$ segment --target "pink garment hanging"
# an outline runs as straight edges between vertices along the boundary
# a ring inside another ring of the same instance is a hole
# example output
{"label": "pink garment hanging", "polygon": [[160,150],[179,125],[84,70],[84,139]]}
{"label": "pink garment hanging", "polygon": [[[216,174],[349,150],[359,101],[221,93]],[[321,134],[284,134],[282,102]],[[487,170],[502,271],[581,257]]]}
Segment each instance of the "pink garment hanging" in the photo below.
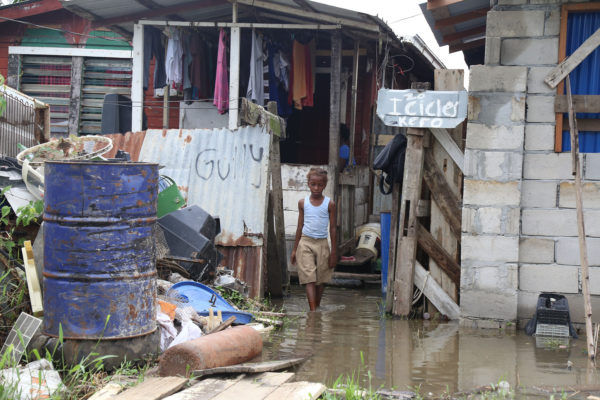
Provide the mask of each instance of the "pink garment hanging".
{"label": "pink garment hanging", "polygon": [[229,89],[227,65],[227,54],[225,42],[225,30],[221,27],[219,38],[217,63],[216,74],[216,78],[213,103],[217,108],[219,113],[223,114],[228,110],[229,104]]}

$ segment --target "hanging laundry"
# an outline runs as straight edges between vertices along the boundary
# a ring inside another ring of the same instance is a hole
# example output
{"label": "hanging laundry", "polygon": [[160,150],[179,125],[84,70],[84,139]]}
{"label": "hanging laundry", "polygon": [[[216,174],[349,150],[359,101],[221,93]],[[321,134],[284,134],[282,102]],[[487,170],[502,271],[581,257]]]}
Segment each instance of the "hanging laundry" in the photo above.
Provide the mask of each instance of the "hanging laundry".
{"label": "hanging laundry", "polygon": [[150,62],[153,57],[155,58],[154,78],[153,85],[154,88],[162,88],[166,85],[165,56],[164,47],[162,43],[162,35],[160,30],[154,27],[148,26],[144,26],[144,49],[143,82],[143,89],[147,91],[149,84],[149,70]]}
{"label": "hanging laundry", "polygon": [[269,100],[277,102],[278,114],[284,117],[289,115],[292,113],[292,109],[288,103],[288,99],[289,75],[288,70],[289,64],[282,54],[277,45],[271,43],[268,47],[268,59],[269,81]]}
{"label": "hanging laundry", "polygon": [[290,74],[290,93],[288,97],[288,102],[293,105],[296,109],[301,109],[305,106],[314,106],[313,96],[314,90],[314,82],[312,70],[311,53],[309,45],[304,45],[294,39],[292,54],[292,66]]}
{"label": "hanging laundry", "polygon": [[227,66],[227,51],[225,41],[225,30],[221,27],[219,37],[216,71],[216,75],[213,104],[217,107],[219,113],[222,114],[228,110],[229,104],[229,88]]}
{"label": "hanging laundry", "polygon": [[263,51],[263,43],[262,36],[258,34],[253,29],[252,34],[252,42],[250,62],[250,75],[246,97],[250,100],[262,106],[263,106],[265,97],[264,92],[264,86],[263,65],[267,58],[265,53]]}
{"label": "hanging laundry", "polygon": [[190,45],[193,60],[191,70],[191,76],[193,91],[193,99],[206,99],[210,97],[207,73],[207,63],[205,42],[199,32],[196,32],[192,34]]}
{"label": "hanging laundry", "polygon": [[165,62],[167,81],[168,83],[173,85],[174,88],[180,88],[183,81],[182,72],[183,50],[180,33],[177,29],[170,27],[167,31],[168,39],[166,60]]}

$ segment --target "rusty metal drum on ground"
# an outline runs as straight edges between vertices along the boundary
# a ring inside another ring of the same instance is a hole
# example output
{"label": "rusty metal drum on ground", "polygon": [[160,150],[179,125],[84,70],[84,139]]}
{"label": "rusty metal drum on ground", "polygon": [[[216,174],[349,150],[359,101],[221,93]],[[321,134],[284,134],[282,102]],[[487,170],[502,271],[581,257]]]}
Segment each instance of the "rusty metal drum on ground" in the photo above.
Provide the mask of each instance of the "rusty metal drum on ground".
{"label": "rusty metal drum on ground", "polygon": [[155,223],[158,188],[158,164],[138,163],[53,161],[45,163],[44,252],[44,315],[43,334],[58,337],[60,329],[65,339],[121,339],[146,335],[156,330],[156,273],[152,228]]}

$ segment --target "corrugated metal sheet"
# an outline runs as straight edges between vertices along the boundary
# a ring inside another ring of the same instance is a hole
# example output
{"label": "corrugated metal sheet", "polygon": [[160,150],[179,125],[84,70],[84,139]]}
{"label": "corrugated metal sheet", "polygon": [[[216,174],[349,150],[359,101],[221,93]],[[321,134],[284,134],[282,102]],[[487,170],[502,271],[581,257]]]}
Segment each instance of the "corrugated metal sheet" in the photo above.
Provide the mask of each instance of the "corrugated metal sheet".
{"label": "corrugated metal sheet", "polygon": [[[600,95],[600,59],[600,48],[597,48],[578,65],[570,74],[572,95]],[[588,38],[600,27],[600,12],[592,12],[578,13],[569,13],[568,17],[567,34],[567,44],[566,55],[569,56]],[[591,132],[581,131],[579,134],[579,147],[581,152],[600,152],[600,132]],[[563,133],[563,151],[570,151],[571,147],[569,131],[565,130]],[[600,118],[600,114],[586,113],[577,113],[577,119],[596,119]],[[564,121],[568,121],[568,116],[566,113]]]}
{"label": "corrugated metal sheet", "polygon": [[132,161],[138,161],[142,145],[147,132],[143,131],[141,132],[129,132],[125,134],[113,134],[103,135],[113,140],[113,146],[111,150],[103,155],[105,158],[114,158],[118,150],[122,150],[129,153]]}
{"label": "corrugated metal sheet", "polygon": [[249,283],[251,296],[261,296],[264,267],[263,237],[265,226],[267,195],[267,186],[270,144],[270,136],[262,127],[243,127],[233,132],[226,129],[168,130],[147,130],[140,153],[139,161],[156,162],[163,166],[160,173],[173,178],[186,198],[189,205],[198,205],[214,216],[221,217],[221,233],[215,240],[225,257],[224,263],[235,271],[237,277]]}

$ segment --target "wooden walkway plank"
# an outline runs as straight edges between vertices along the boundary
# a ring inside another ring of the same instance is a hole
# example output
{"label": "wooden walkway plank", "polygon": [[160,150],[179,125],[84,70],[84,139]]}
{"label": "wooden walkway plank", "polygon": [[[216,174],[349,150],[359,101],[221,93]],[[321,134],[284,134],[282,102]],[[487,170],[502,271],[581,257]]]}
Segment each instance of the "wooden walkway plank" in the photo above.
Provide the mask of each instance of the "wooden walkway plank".
{"label": "wooden walkway plank", "polygon": [[288,400],[316,400],[324,393],[327,387],[321,383],[299,382],[293,382],[291,383],[286,383],[282,385],[265,398],[265,400],[279,400],[283,399]]}
{"label": "wooden walkway plank", "polygon": [[123,390],[122,385],[112,382],[110,382],[93,394],[88,400],[106,400],[113,399],[117,394]]}
{"label": "wooden walkway plank", "polygon": [[450,320],[457,320],[460,316],[460,310],[458,305],[454,301],[435,280],[429,274],[417,260],[415,267],[414,282],[416,287],[423,291],[424,294],[427,298],[442,314],[447,316]]}
{"label": "wooden walkway plank", "polygon": [[271,372],[285,369],[301,363],[306,360],[303,358],[295,358],[293,359],[283,360],[253,363],[246,363],[229,366],[194,371],[193,374],[195,377],[199,377],[217,374],[230,373],[256,373]]}
{"label": "wooden walkway plank", "polygon": [[240,381],[245,375],[242,374],[236,377],[223,379],[212,379],[214,378],[205,379],[195,384],[191,387],[180,392],[167,397],[163,400],[209,400]]}
{"label": "wooden walkway plank", "polygon": [[210,400],[229,400],[233,399],[256,400],[262,400],[271,393],[278,387],[291,379],[294,375],[294,373],[283,373],[268,372],[258,375],[248,376],[222,392]]}
{"label": "wooden walkway plank", "polygon": [[121,393],[113,398],[115,400],[137,400],[141,399],[148,400],[160,400],[178,391],[185,386],[188,381],[188,378],[176,377],[152,377],[145,380],[145,381],[136,386]]}

